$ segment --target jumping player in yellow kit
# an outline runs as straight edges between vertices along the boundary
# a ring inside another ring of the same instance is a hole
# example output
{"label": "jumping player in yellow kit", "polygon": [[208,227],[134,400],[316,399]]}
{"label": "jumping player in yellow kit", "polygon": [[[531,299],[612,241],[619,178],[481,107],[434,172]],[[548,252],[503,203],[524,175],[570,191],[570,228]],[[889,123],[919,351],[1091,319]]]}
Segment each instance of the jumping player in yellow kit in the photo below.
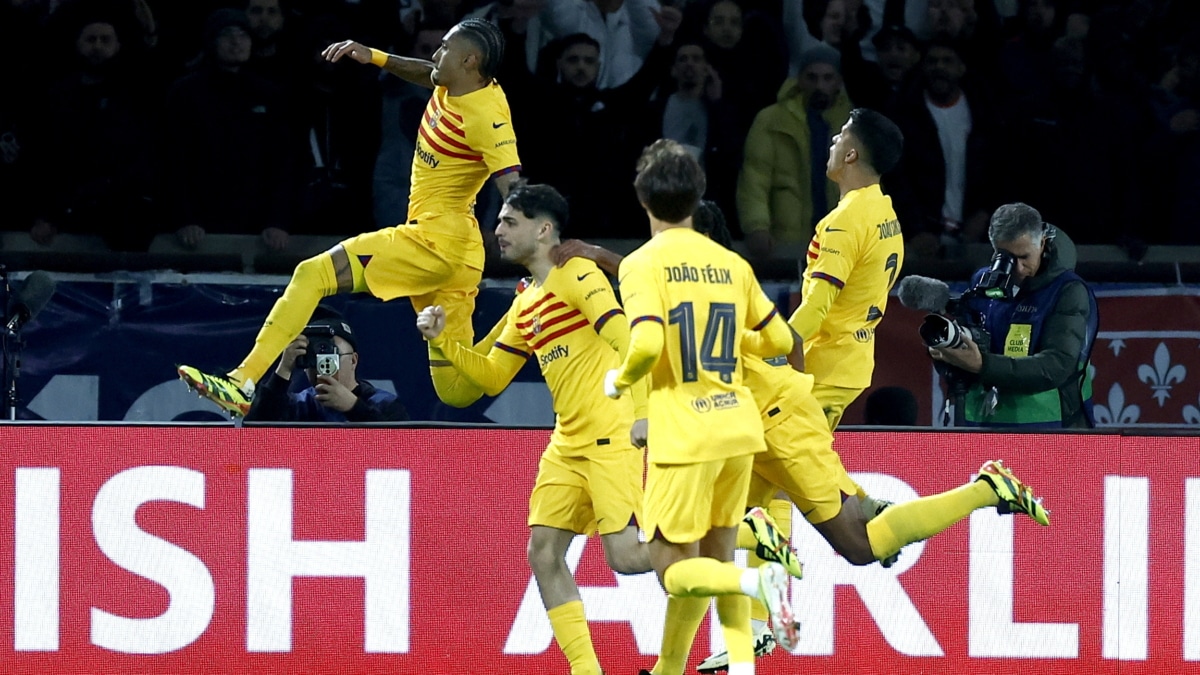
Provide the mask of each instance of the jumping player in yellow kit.
{"label": "jumping player in yellow kit", "polygon": [[[435,304],[449,309],[445,338],[469,345],[472,338],[471,316],[484,262],[482,238],[473,211],[476,195],[490,177],[505,196],[521,170],[507,98],[493,76],[503,57],[504,37],[495,25],[480,19],[467,19],[450,29],[431,61],[394,56],[349,40],[331,45],[322,53],[331,63],[346,57],[363,64],[373,64],[405,80],[434,89],[421,121],[412,170],[412,181],[407,223],[350,238],[328,251],[301,262],[261,328],[252,350],[239,366],[224,375],[210,374],[185,364],[178,368],[181,379],[235,417],[248,411],[254,386],[289,342],[294,340],[321,299],[337,293],[366,292],[385,300],[408,296],[416,310]],[[451,405],[466,405],[480,397],[480,391],[456,375],[440,351],[429,346],[431,374],[439,398]]]}

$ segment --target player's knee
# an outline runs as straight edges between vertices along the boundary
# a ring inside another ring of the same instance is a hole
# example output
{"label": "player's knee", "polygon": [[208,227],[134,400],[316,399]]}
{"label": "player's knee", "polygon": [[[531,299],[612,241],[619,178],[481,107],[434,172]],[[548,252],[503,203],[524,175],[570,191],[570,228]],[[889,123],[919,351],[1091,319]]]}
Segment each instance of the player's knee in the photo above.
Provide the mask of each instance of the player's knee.
{"label": "player's knee", "polygon": [[292,277],[292,284],[318,289],[327,295],[337,292],[336,284],[330,274],[332,265],[326,252],[302,261],[295,267]]}
{"label": "player's knee", "polygon": [[563,555],[555,549],[551,542],[539,537],[535,533],[530,536],[527,546],[527,558],[532,570],[539,572],[549,571],[566,564]]}
{"label": "player's knee", "polygon": [[606,561],[611,570],[620,574],[637,574],[645,572],[647,567],[648,559],[639,560],[636,551],[627,549],[623,547],[615,549],[605,549],[605,553]]}

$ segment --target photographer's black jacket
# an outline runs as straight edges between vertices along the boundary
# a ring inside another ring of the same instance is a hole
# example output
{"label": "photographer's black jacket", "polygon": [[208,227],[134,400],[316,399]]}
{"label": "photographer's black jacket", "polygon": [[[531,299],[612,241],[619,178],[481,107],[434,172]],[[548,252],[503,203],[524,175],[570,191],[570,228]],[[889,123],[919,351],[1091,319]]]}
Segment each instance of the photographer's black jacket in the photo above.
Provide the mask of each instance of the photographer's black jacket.
{"label": "photographer's black jacket", "polygon": [[251,408],[246,417],[246,421],[307,422],[377,422],[406,421],[410,418],[405,408],[392,393],[378,389],[366,381],[360,381],[353,392],[358,400],[352,409],[345,413],[325,407],[316,398],[316,389],[311,385],[293,394],[288,392],[291,382],[274,373],[256,390]]}
{"label": "photographer's black jacket", "polygon": [[[983,359],[978,383],[984,387],[996,386],[1003,400],[1005,395],[1031,394],[1058,389],[1062,416],[1062,426],[1084,428],[1092,426],[1081,390],[1080,371],[1080,355],[1095,337],[1095,319],[1092,315],[1094,303],[1090,291],[1082,280],[1068,281],[1058,293],[1057,302],[1043,324],[1040,337],[1031,348],[1031,356],[1014,358],[988,352],[985,345],[980,345]],[[1047,255],[1038,274],[1027,281],[1014,301],[1018,303],[1054,283],[1059,277],[1074,270],[1077,258],[1075,244],[1059,229],[1056,238],[1047,247]],[[1008,327],[987,325],[994,342],[1005,338]]]}

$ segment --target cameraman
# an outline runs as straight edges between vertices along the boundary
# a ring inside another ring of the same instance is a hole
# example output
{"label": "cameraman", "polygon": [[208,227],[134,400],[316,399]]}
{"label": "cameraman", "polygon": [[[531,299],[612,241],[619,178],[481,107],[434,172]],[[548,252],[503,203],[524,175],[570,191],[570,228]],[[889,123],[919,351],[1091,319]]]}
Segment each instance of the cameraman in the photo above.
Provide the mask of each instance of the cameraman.
{"label": "cameraman", "polygon": [[[1038,211],[1022,202],[1000,206],[990,220],[989,238],[997,253],[1006,252],[1015,258],[1011,277],[1019,290],[1009,299],[981,299],[972,301],[991,337],[986,354],[966,335],[960,348],[929,348],[931,358],[974,374],[962,410],[967,425],[1079,428],[1093,428],[1091,381],[1087,371],[1090,352],[1098,330],[1097,306],[1093,292],[1075,272],[1076,247],[1066,235],[1043,221]],[[973,286],[977,286],[987,269],[975,273]]]}
{"label": "cameraman", "polygon": [[356,369],[359,359],[354,334],[348,323],[332,312],[319,308],[318,313],[326,316],[311,319],[304,332],[313,326],[330,329],[338,360],[338,370],[332,375],[318,375],[312,366],[304,370],[310,385],[296,393],[288,393],[297,358],[306,355],[310,346],[309,337],[303,333],[287,346],[281,356],[274,374],[257,389],[245,421],[328,422],[384,422],[409,420],[407,411],[394,394],[376,388],[368,382],[357,382]]}

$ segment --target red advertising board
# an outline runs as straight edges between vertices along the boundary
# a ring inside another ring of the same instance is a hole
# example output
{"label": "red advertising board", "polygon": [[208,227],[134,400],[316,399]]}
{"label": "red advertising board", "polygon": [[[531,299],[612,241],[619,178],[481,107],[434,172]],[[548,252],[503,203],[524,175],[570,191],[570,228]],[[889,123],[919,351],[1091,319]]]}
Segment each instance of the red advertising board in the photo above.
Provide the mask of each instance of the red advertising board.
{"label": "red advertising board", "polygon": [[[567,672],[552,638],[525,559],[527,497],[548,432],[489,429],[412,429],[2,426],[0,487],[0,673],[418,673]],[[793,533],[807,572],[791,589],[804,628],[795,654],[776,653],[758,662],[762,673],[1200,673],[1200,439],[1193,437],[848,432],[838,436],[846,466],[875,494],[900,501],[960,486],[987,459],[1001,457],[1046,498],[1053,526],[982,511],[922,544],[909,546],[893,569],[850,567],[798,519]],[[665,599],[652,575],[618,577],[606,569],[596,540],[578,539],[571,553],[598,651],[607,673],[631,673],[654,664]],[[704,623],[690,666],[709,652],[712,630]]]}

